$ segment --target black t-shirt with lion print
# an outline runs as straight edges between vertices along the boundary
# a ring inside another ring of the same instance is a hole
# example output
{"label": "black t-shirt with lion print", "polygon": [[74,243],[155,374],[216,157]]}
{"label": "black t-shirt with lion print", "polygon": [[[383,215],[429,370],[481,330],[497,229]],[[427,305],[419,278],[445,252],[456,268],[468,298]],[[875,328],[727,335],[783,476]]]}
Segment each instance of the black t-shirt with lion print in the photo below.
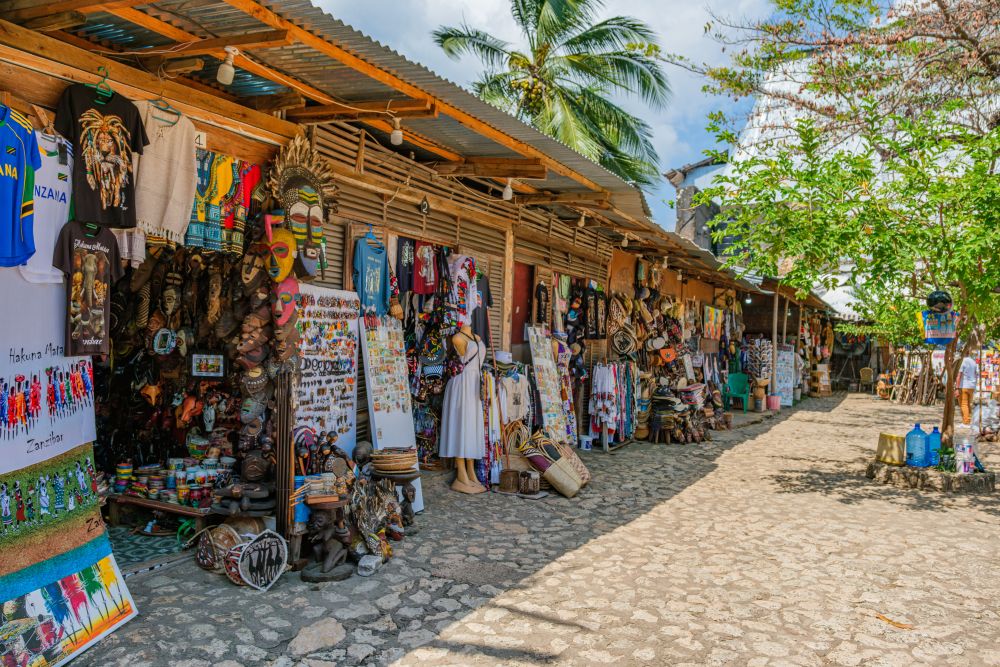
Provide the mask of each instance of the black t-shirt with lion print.
{"label": "black t-shirt with lion print", "polygon": [[113,228],[133,228],[136,224],[133,156],[141,153],[148,142],[139,111],[131,101],[116,92],[102,104],[96,90],[81,83],[68,86],[58,104],[55,125],[56,130],[72,143],[74,148],[73,193],[76,219]]}

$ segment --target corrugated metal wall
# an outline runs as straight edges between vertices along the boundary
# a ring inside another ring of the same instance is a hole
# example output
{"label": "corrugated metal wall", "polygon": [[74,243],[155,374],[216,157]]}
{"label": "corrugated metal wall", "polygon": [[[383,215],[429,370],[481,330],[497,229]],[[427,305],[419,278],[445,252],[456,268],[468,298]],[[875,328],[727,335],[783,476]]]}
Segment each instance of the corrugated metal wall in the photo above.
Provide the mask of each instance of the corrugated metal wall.
{"label": "corrugated metal wall", "polygon": [[[354,240],[365,233],[369,223],[379,238],[390,241],[397,235],[459,248],[459,252],[474,257],[489,276],[493,305],[489,313],[495,347],[500,347],[504,330],[510,326],[503,316],[508,284],[514,276],[505,275],[506,229],[514,230],[513,260],[536,266],[540,276],[551,278],[554,272],[594,280],[606,287],[613,244],[590,228],[579,228],[542,212],[524,209],[519,212],[507,202],[480,194],[378,145],[360,130],[347,125],[334,124],[314,128],[314,143],[319,152],[337,163],[455,202],[472,211],[462,216],[432,208],[426,216],[412,203],[395,199],[392,195],[367,190],[339,179],[338,212],[327,225],[327,246],[330,263],[326,278],[321,284],[340,289],[352,289],[350,274]],[[359,439],[367,438],[369,432],[365,381],[363,371],[359,375],[358,415]],[[588,341],[587,361],[589,366],[606,359],[606,341]],[[585,386],[582,404],[581,429],[586,422],[586,406],[589,396],[589,381]],[[517,238],[518,230],[524,230],[533,239]],[[576,253],[553,246],[576,248]],[[476,209],[483,213],[477,220]],[[497,223],[507,219],[507,226]]]}

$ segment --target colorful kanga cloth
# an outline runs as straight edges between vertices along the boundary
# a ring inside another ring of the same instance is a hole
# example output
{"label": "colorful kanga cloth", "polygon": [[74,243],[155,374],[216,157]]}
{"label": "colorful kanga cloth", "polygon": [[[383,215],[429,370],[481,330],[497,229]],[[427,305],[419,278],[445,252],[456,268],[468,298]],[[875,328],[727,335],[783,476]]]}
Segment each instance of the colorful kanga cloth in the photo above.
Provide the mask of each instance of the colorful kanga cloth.
{"label": "colorful kanga cloth", "polygon": [[449,261],[449,270],[451,278],[451,299],[455,309],[457,327],[471,326],[473,321],[473,314],[479,303],[479,295],[477,286],[475,262],[473,258],[461,255],[453,255]]}
{"label": "colorful kanga cloth", "polygon": [[198,185],[192,210],[191,218],[185,239],[185,245],[212,251],[222,250],[223,203],[232,198],[232,191],[238,180],[236,160],[232,157],[198,149]]}

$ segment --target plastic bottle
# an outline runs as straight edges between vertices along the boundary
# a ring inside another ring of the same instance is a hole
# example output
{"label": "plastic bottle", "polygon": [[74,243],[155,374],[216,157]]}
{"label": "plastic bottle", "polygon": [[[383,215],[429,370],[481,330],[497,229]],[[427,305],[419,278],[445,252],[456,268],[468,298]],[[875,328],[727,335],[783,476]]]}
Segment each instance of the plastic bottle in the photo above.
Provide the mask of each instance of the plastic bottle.
{"label": "plastic bottle", "polygon": [[955,436],[955,451],[956,473],[961,474],[971,474],[974,470],[975,453],[973,448],[975,440],[974,436],[968,431],[964,429]]}
{"label": "plastic bottle", "polygon": [[942,438],[941,433],[936,425],[928,436],[928,442],[929,460],[927,465],[934,467],[940,464],[940,453]]}
{"label": "plastic bottle", "polygon": [[918,422],[911,431],[905,436],[905,445],[906,465],[916,467],[924,467],[925,463],[927,447],[927,433],[922,430]]}

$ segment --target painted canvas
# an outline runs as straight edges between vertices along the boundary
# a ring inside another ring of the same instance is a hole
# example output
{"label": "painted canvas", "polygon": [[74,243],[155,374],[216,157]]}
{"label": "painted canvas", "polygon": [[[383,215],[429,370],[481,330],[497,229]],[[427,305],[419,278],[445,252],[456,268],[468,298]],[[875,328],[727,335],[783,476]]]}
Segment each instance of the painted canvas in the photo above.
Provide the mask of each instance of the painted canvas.
{"label": "painted canvas", "polygon": [[86,444],[25,468],[0,473],[0,552],[4,553],[0,566],[0,665],[60,665],[136,615],[136,608],[116,564],[99,510],[92,445]]}
{"label": "painted canvas", "polygon": [[27,283],[17,271],[0,271],[0,292],[21,294],[19,317],[0,318],[0,338],[7,349],[0,356],[0,438],[4,453],[0,461],[0,665],[62,665],[136,615],[137,610],[116,564],[100,513],[92,441],[95,437],[92,366],[89,357],[64,357],[65,299],[64,285]]}

